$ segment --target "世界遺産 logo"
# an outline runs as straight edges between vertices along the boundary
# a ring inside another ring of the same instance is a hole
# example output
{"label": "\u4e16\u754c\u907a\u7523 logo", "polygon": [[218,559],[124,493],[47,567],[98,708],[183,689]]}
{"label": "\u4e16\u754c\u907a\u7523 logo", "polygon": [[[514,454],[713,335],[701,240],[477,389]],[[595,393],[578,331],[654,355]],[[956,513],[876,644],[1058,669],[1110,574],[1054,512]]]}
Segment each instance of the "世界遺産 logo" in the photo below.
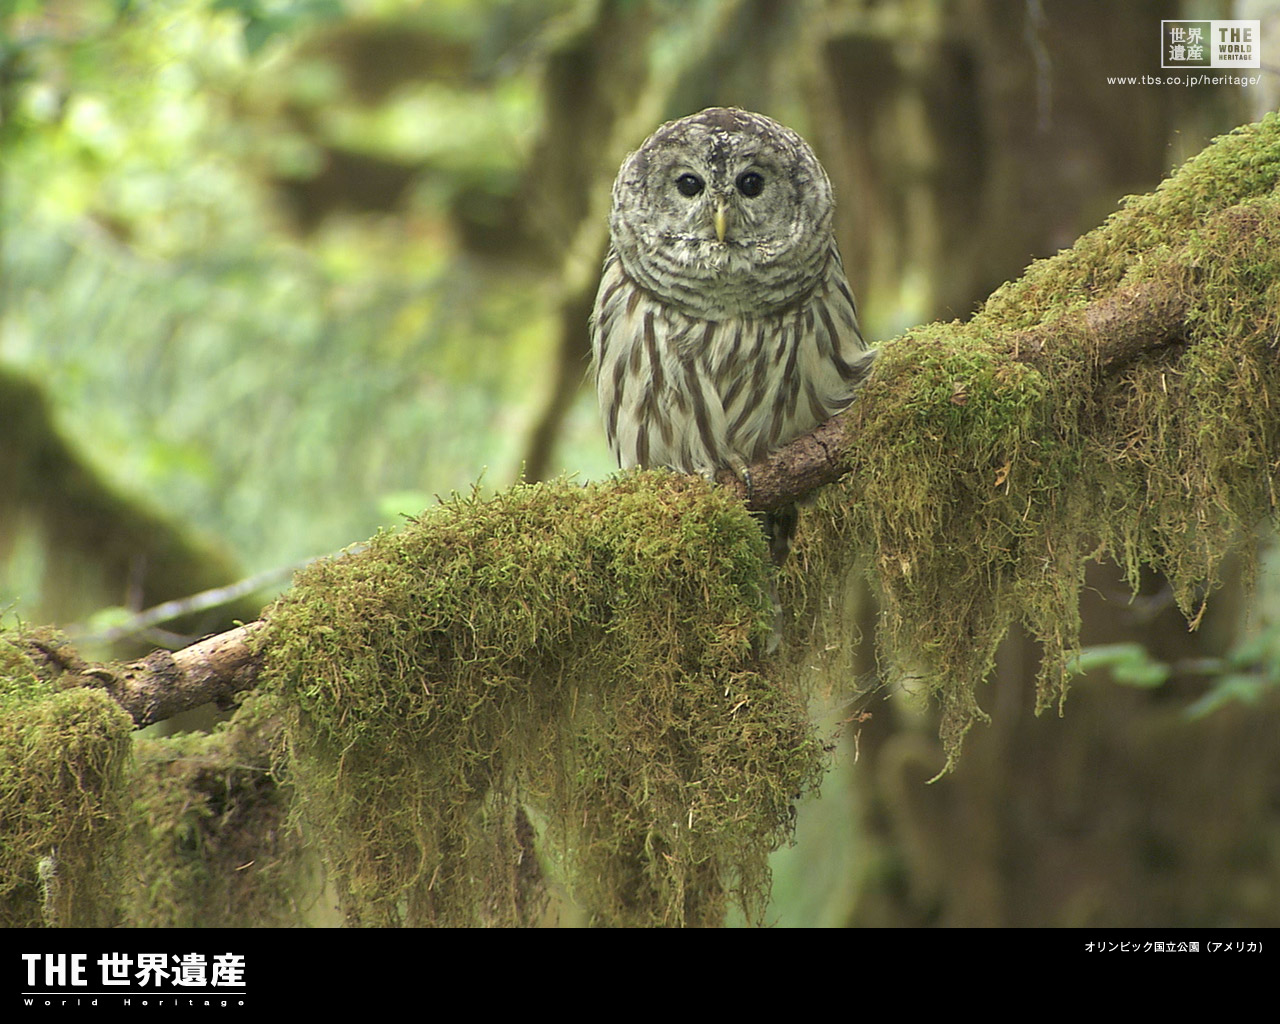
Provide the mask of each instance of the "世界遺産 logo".
{"label": "\u4e16\u754c\u907a\u7523 logo", "polygon": [[1180,20],[1176,21],[1166,20],[1161,22],[1161,68],[1260,68],[1260,22],[1256,20],[1208,20],[1202,21]]}

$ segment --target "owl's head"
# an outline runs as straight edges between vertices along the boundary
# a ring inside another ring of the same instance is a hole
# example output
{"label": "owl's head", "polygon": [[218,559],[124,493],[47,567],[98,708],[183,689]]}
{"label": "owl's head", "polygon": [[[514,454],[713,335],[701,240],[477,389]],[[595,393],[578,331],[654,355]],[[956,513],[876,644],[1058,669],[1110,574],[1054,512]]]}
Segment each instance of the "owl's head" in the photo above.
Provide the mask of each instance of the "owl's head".
{"label": "owl's head", "polygon": [[614,185],[610,226],[614,247],[627,273],[642,286],[687,314],[711,320],[767,315],[806,297],[823,278],[832,249],[833,195],[828,177],[808,144],[797,133],[762,115],[734,108],[713,108],[661,126],[624,162]]}

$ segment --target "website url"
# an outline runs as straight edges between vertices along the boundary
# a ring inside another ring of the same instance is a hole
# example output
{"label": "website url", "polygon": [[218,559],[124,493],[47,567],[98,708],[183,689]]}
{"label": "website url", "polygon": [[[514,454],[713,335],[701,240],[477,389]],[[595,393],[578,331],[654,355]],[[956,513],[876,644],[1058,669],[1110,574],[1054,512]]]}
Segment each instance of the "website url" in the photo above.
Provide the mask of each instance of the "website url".
{"label": "website url", "polygon": [[1136,76],[1108,76],[1105,81],[1110,85],[1153,85],[1158,86],[1169,85],[1190,87],[1201,85],[1229,85],[1242,87],[1257,85],[1261,80],[1261,76],[1245,76],[1225,74],[1204,74],[1157,76],[1143,74]]}

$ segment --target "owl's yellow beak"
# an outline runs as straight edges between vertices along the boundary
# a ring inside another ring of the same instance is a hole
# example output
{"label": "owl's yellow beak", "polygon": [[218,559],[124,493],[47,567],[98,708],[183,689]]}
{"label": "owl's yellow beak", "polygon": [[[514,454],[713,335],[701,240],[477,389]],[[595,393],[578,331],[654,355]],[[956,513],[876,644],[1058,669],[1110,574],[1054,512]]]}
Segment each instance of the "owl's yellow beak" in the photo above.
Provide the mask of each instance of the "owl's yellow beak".
{"label": "owl's yellow beak", "polygon": [[727,212],[725,202],[719,202],[716,207],[716,211],[714,217],[714,226],[718,241],[723,243],[727,229]]}

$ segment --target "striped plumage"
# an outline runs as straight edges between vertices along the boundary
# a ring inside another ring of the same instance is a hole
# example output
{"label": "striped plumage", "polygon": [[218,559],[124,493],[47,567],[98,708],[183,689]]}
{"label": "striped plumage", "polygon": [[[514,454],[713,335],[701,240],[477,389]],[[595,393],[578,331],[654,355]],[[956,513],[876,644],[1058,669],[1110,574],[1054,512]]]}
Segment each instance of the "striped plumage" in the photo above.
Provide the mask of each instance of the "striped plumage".
{"label": "striped plumage", "polygon": [[[591,322],[597,390],[609,442],[621,466],[662,466],[709,476],[726,466],[738,472],[846,407],[871,362],[858,328],[855,304],[832,233],[833,198],[827,177],[808,145],[795,133],[764,116],[734,109],[713,108],[663,126],[624,162],[614,187],[609,250]],[[783,558],[796,517],[786,511],[765,523],[777,562]]]}

